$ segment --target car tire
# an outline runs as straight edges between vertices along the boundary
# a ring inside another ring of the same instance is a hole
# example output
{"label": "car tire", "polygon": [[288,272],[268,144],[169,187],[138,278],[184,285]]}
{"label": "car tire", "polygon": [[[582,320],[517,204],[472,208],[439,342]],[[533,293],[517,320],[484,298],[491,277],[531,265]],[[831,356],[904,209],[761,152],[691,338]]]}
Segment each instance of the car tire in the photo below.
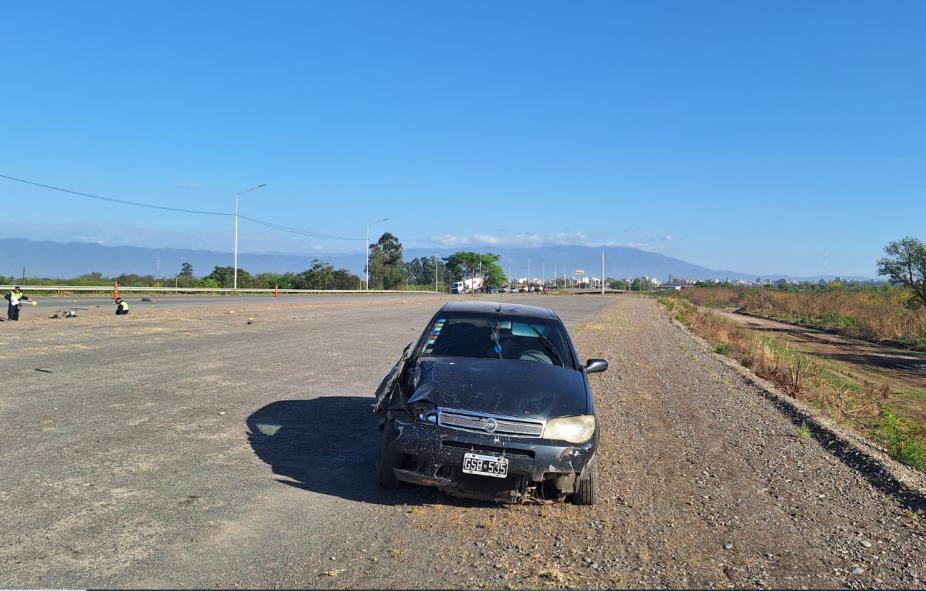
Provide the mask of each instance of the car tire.
{"label": "car tire", "polygon": [[593,456],[585,470],[577,481],[575,491],[571,498],[573,504],[580,505],[594,505],[597,501],[597,491],[599,483],[599,479],[597,463],[597,457]]}
{"label": "car tire", "polygon": [[396,489],[401,486],[401,482],[396,478],[393,470],[398,464],[398,455],[394,452],[390,451],[388,444],[395,438],[394,428],[391,422],[386,422],[383,428],[379,458],[376,465],[377,475],[380,486],[389,489]]}

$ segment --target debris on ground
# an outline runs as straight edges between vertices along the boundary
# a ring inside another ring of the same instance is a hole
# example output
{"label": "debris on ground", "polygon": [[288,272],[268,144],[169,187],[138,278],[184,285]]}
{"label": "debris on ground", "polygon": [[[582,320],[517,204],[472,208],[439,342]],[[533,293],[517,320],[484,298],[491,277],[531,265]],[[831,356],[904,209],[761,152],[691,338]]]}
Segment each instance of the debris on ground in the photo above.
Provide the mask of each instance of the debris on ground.
{"label": "debris on ground", "polygon": [[323,576],[332,577],[336,577],[340,575],[346,569],[331,569],[321,572],[320,575]]}
{"label": "debris on ground", "polygon": [[75,318],[79,317],[78,309],[61,309],[63,310],[58,310],[53,314],[49,316],[50,319],[67,318]]}

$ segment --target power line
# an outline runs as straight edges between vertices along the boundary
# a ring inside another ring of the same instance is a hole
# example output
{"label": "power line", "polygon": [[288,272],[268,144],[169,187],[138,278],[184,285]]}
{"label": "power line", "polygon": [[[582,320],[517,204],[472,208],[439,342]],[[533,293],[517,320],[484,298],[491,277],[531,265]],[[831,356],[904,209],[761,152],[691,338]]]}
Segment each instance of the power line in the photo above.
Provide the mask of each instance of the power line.
{"label": "power line", "polygon": [[[0,174],[1,178],[29,185],[82,197],[131,206],[189,214],[234,217],[235,213],[172,207],[109,197],[83,192],[36,182],[3,174]],[[308,237],[338,240],[353,241],[363,240],[363,238],[353,238],[320,233],[286,226],[239,214],[239,218],[280,231],[292,233]]]}

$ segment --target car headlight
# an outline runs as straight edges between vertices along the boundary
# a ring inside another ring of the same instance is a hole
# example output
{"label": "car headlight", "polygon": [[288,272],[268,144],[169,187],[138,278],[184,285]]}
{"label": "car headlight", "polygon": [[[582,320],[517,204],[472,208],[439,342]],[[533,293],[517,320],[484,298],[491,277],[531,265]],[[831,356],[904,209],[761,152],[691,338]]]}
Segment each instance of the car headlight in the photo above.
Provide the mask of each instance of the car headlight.
{"label": "car headlight", "polygon": [[413,414],[418,421],[431,424],[437,424],[438,420],[438,415],[436,409],[431,405],[420,405],[413,408]]}
{"label": "car headlight", "polygon": [[583,415],[578,416],[549,419],[544,429],[543,434],[543,439],[560,440],[575,444],[581,444],[590,440],[594,434],[596,426],[596,421],[594,415]]}

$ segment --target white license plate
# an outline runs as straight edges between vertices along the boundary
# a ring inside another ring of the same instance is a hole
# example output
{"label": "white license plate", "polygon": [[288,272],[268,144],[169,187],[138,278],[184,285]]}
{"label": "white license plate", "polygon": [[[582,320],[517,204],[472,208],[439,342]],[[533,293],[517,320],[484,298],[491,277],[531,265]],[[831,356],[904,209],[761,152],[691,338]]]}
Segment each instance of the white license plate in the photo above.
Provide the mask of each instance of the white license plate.
{"label": "white license plate", "polygon": [[474,453],[465,453],[462,468],[463,473],[502,478],[507,476],[509,462],[507,458],[486,455]]}

